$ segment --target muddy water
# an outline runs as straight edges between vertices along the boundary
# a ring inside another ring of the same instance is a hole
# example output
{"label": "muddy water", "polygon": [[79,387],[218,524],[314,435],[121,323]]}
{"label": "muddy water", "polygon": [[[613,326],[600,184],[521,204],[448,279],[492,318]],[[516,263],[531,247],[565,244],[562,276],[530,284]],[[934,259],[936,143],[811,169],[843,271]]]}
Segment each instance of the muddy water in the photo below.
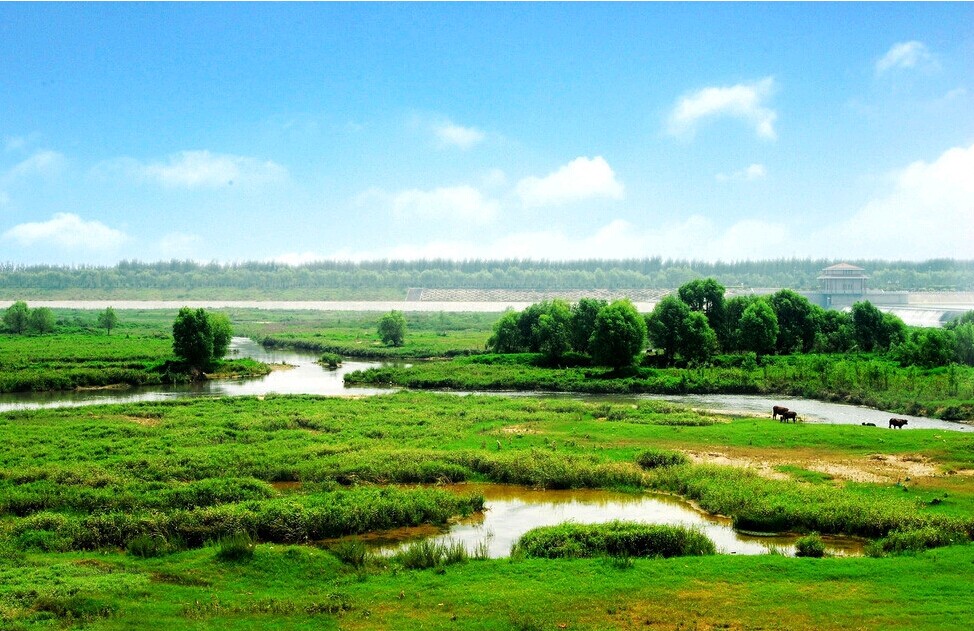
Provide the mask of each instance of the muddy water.
{"label": "muddy water", "polygon": [[[710,515],[678,497],[660,494],[631,494],[599,490],[572,490],[540,491],[512,485],[480,484],[469,483],[439,487],[459,493],[482,493],[486,500],[484,512],[451,524],[446,529],[429,526],[406,528],[365,535],[361,538],[367,545],[384,554],[391,554],[402,547],[423,539],[432,539],[439,542],[460,541],[471,554],[481,545],[486,544],[490,558],[508,557],[512,546],[525,532],[536,527],[560,524],[567,521],[588,524],[618,520],[697,527],[714,542],[720,554],[767,554],[772,547],[792,556],[797,535],[780,534],[761,536],[741,533],[732,529],[731,519]],[[832,553],[843,555],[861,555],[864,540],[848,537],[823,538]]]}

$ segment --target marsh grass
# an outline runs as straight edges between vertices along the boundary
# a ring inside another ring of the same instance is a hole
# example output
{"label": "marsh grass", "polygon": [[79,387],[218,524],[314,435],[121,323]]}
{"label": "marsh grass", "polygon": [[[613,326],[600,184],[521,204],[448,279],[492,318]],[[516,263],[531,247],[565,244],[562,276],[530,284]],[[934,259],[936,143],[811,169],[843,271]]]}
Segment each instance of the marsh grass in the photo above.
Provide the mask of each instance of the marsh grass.
{"label": "marsh grass", "polygon": [[560,558],[580,558],[596,556],[631,557],[660,557],[712,555],[717,552],[713,542],[698,530],[679,526],[653,525],[634,522],[613,521],[599,524],[588,524],[564,523],[559,525],[535,528],[522,535],[515,545],[526,557]]}
{"label": "marsh grass", "polygon": [[644,469],[651,469],[688,464],[691,461],[684,454],[670,450],[654,448],[641,452],[637,458],[637,464]]}
{"label": "marsh grass", "polygon": [[820,558],[826,556],[826,550],[825,545],[821,537],[816,533],[812,533],[798,539],[795,544],[797,557],[805,557]]}
{"label": "marsh grass", "polygon": [[217,549],[216,558],[221,561],[232,562],[244,562],[253,559],[257,545],[253,538],[245,531],[239,531],[220,538],[216,544]]}
{"label": "marsh grass", "polygon": [[409,545],[391,557],[391,561],[407,569],[422,570],[461,563],[465,563],[469,560],[469,556],[462,542],[454,540],[449,540],[445,542],[440,542],[430,539],[426,539]]}

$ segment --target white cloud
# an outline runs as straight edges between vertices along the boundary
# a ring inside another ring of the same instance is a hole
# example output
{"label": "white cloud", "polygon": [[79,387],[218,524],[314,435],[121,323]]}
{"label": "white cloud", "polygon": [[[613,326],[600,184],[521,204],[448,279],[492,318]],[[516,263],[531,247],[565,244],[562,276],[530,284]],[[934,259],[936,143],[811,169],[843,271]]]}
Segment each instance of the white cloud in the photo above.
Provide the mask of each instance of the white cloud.
{"label": "white cloud", "polygon": [[464,127],[448,121],[434,126],[433,131],[441,146],[450,147],[455,147],[466,150],[481,142],[486,138],[486,134],[480,130],[474,127]]}
{"label": "white cloud", "polygon": [[192,257],[198,246],[204,241],[199,235],[187,233],[174,232],[164,235],[160,240],[158,246],[162,257],[166,259],[188,259]]}
{"label": "white cloud", "polygon": [[764,165],[755,163],[750,165],[745,169],[728,174],[722,173],[718,173],[714,178],[719,182],[730,182],[753,181],[764,178],[767,174]]}
{"label": "white cloud", "polygon": [[95,251],[116,248],[129,238],[123,232],[113,229],[98,221],[85,221],[77,215],[70,213],[57,213],[49,221],[19,224],[3,233],[3,239],[15,241],[23,247],[29,247],[35,245],[52,245],[66,248]]}
{"label": "white cloud", "polygon": [[444,187],[429,190],[411,189],[398,192],[388,199],[394,214],[404,217],[417,217],[425,219],[447,219],[460,222],[489,223],[495,219],[499,211],[499,202],[484,197],[479,190],[467,185]]}
{"label": "white cloud", "polygon": [[308,251],[299,253],[295,252],[284,253],[271,258],[270,261],[280,263],[291,266],[298,266],[323,260],[327,257]]}
{"label": "white cloud", "polygon": [[709,118],[728,117],[741,119],[753,126],[758,136],[771,140],[777,139],[774,124],[777,117],[776,112],[765,105],[765,101],[773,94],[775,87],[774,78],[770,76],[751,84],[739,84],[728,87],[708,87],[683,97],[678,101],[670,115],[668,123],[668,133],[677,136],[692,136],[695,132],[699,122]]}
{"label": "white cloud", "polygon": [[251,157],[228,154],[217,154],[204,150],[200,151],[184,151],[168,156],[167,161],[143,162],[130,158],[123,158],[102,164],[99,170],[108,172],[117,171],[139,180],[174,188],[216,188],[235,185],[259,185],[280,182],[287,178],[288,173],[286,168],[272,161],[264,161]]}
{"label": "white cloud", "polygon": [[833,252],[842,257],[921,260],[931,258],[971,259],[974,249],[974,165],[974,145],[949,149],[931,163],[919,161],[892,175],[892,191],[869,202],[853,216],[816,236],[822,252]]}
{"label": "white cloud", "polygon": [[928,65],[936,62],[924,44],[916,40],[894,44],[876,63],[875,68],[877,74],[881,74],[892,69],[901,68],[911,69]]}
{"label": "white cloud", "polygon": [[341,260],[405,259],[410,260],[444,258],[459,260],[472,258],[493,259],[513,258],[559,260],[593,258],[644,258],[650,256],[660,256],[664,258],[691,258],[699,260],[738,260],[758,258],[767,252],[787,253],[790,240],[788,231],[783,225],[746,219],[721,231],[710,219],[697,215],[684,220],[647,229],[641,229],[624,220],[616,219],[589,235],[571,236],[559,230],[548,230],[512,233],[489,241],[440,240],[421,244],[404,244],[390,248],[359,252],[343,250],[327,258]]}
{"label": "white cloud", "polygon": [[37,175],[45,176],[57,173],[62,167],[64,163],[64,156],[58,152],[49,150],[42,150],[36,152],[21,162],[15,165],[6,172],[0,176],[0,181],[8,182],[25,177]]}
{"label": "white cloud", "polygon": [[598,197],[616,199],[621,199],[624,194],[624,188],[607,162],[600,155],[593,158],[579,157],[543,178],[533,177],[524,178],[516,185],[516,192],[525,207],[537,207],[564,204]]}

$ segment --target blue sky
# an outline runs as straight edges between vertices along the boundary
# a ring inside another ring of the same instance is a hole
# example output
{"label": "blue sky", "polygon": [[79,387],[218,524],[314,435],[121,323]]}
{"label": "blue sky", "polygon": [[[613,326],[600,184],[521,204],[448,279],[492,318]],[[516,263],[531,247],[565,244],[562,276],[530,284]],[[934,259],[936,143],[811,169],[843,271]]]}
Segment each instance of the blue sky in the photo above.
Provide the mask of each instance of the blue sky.
{"label": "blue sky", "polygon": [[733,260],[790,257],[919,259],[974,256],[974,5],[968,3],[654,4],[5,4],[0,4],[0,263],[110,264],[122,259],[219,261],[408,258],[684,258]]}

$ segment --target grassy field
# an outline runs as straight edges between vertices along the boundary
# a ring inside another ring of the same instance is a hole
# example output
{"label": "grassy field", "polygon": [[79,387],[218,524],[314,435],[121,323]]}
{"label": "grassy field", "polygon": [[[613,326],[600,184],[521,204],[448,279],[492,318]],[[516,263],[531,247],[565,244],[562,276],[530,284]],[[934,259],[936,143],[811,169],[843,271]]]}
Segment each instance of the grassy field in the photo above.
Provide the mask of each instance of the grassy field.
{"label": "grassy field", "polygon": [[443,357],[481,353],[499,314],[489,313],[405,313],[407,328],[404,343],[401,347],[385,346],[377,333],[378,322],[383,314],[367,312],[307,312],[265,312],[261,321],[247,322],[243,319],[253,314],[237,313],[241,324],[235,329],[241,334],[249,336],[269,347],[289,348],[332,353],[352,357],[382,359]]}
{"label": "grassy field", "polygon": [[[455,396],[407,392],[363,399],[299,397],[236,398],[9,412],[0,417],[0,626],[6,629],[59,628],[123,629],[151,625],[179,629],[340,628],[344,629],[867,628],[967,629],[974,616],[970,579],[974,576],[974,435],[930,430],[882,431],[849,426],[799,425],[702,413],[661,402],[618,405],[584,401]],[[457,495],[415,482],[497,481],[550,488],[587,487],[675,490],[745,525],[863,535],[880,540],[872,549],[877,558],[702,557],[484,560],[446,555],[424,570],[410,557],[378,559],[357,553],[354,543],[326,550],[308,544],[316,540],[412,523],[437,523],[478,509],[483,500],[476,495]],[[648,450],[681,452],[689,462],[665,467],[667,459],[641,457]],[[892,554],[908,535],[914,544],[910,554]]]}

